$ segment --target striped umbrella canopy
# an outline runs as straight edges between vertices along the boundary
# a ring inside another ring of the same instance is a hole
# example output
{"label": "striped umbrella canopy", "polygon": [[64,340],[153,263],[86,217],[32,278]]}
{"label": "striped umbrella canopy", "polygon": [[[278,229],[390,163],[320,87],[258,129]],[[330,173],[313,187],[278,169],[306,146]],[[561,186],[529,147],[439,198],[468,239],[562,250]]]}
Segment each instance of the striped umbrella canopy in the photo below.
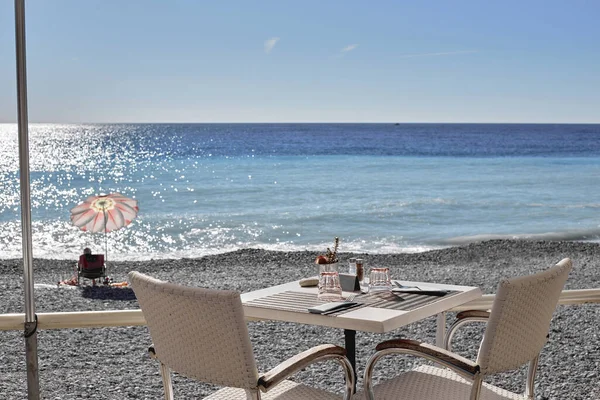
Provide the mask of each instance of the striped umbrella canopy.
{"label": "striped umbrella canopy", "polygon": [[105,248],[106,258],[108,258],[107,243],[106,233],[114,231],[130,224],[137,216],[139,209],[137,200],[124,196],[119,193],[110,193],[112,194],[90,196],[83,202],[71,209],[71,222],[82,230],[94,233],[105,231]]}
{"label": "striped umbrella canopy", "polygon": [[110,193],[112,194],[91,196],[82,203],[71,209],[71,222],[82,230],[94,233],[103,231],[108,232],[114,231],[130,224],[133,219],[137,216],[139,209],[137,200],[126,197],[119,193]]}

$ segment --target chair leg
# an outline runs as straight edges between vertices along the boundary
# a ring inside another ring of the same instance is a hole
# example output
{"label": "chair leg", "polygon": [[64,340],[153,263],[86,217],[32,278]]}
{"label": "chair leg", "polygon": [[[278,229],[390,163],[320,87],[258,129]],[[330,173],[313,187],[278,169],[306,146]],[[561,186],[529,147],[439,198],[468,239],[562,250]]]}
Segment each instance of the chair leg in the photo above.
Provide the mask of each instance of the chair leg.
{"label": "chair leg", "polygon": [[364,373],[363,383],[364,387],[365,398],[368,400],[375,400],[373,388],[372,377],[374,371],[374,367],[377,361],[387,353],[384,352],[377,352],[371,356],[368,361]]}
{"label": "chair leg", "polygon": [[261,394],[259,390],[253,390],[245,389],[246,399],[247,400],[261,400]]}
{"label": "chair leg", "polygon": [[173,391],[170,371],[168,367],[160,361],[160,371],[163,383],[165,398],[165,400],[173,400]]}
{"label": "chair leg", "polygon": [[478,374],[473,381],[472,387],[470,395],[469,400],[478,400],[480,396],[481,389],[483,381],[482,376]]}
{"label": "chair leg", "polygon": [[534,400],[534,383],[538,365],[539,359],[539,355],[532,359],[529,364],[526,385],[526,390],[525,394],[528,400]]}
{"label": "chair leg", "polygon": [[436,317],[436,343],[435,341],[436,346],[443,348],[445,346],[446,326],[446,312],[439,312]]}

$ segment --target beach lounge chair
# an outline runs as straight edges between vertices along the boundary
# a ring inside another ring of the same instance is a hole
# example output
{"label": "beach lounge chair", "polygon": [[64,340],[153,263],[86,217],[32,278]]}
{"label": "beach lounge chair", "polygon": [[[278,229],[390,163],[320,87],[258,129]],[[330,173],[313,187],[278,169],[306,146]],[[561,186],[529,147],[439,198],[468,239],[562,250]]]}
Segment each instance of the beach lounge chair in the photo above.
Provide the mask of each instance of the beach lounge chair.
{"label": "beach lounge chair", "polygon": [[287,380],[289,376],[314,363],[331,360],[341,364],[346,379],[344,399],[351,399],[355,378],[344,348],[330,344],[319,345],[296,355],[263,374],[258,372],[244,316],[239,292],[188,287],[161,281],[137,272],[130,272],[128,277],[147,323],[153,343],[149,350],[151,356],[159,361],[166,400],[171,400],[173,396],[170,371],[204,382],[227,387],[219,390],[204,399],[251,400],[317,400],[342,399],[340,395]]}
{"label": "beach lounge chair", "polygon": [[83,254],[79,257],[79,261],[77,267],[77,280],[78,284],[81,284],[82,278],[91,279],[95,285],[96,280],[106,280],[107,277],[106,272],[106,268],[103,254]]}
{"label": "beach lounge chair", "polygon": [[[565,282],[572,267],[570,259],[564,259],[555,266],[541,273],[500,281],[491,312],[464,312],[447,334],[447,348],[455,329],[469,321],[487,321],[486,330],[475,362],[444,349],[412,340],[394,339],[376,345],[376,352],[368,361],[364,375],[364,393],[357,394],[357,398],[372,400],[398,399],[425,400],[440,399],[455,400],[469,400],[534,399],[534,380],[540,352],[547,340],[550,322]],[[391,354],[406,354],[421,357],[435,362],[443,367],[424,365],[373,386],[372,378],[375,366],[382,357]],[[525,394],[519,395],[483,382],[485,377],[498,373],[517,369],[529,362]]]}

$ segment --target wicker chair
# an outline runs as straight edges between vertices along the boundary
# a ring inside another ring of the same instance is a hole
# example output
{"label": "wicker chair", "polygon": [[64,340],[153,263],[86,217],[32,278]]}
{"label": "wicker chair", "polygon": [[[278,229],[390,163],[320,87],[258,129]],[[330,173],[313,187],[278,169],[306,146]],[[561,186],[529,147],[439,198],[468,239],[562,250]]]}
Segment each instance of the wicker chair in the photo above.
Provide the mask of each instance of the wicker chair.
{"label": "wicker chair", "polygon": [[265,374],[258,373],[246,324],[239,292],[188,287],[161,281],[137,272],[130,272],[128,276],[147,323],[153,343],[149,350],[152,357],[159,360],[166,400],[171,400],[173,396],[170,370],[203,382],[227,387],[219,390],[206,398],[213,400],[260,400],[317,400],[342,399],[341,395],[286,380],[291,375],[313,363],[328,360],[338,362],[343,367],[346,382],[344,400],[350,399],[354,390],[355,376],[344,348],[330,344],[319,345],[296,355],[280,364]]}
{"label": "wicker chair", "polygon": [[[501,281],[490,313],[484,312],[465,312],[450,329],[447,336],[447,348],[456,328],[472,321],[487,321],[487,328],[475,362],[444,349],[412,340],[394,339],[377,344],[376,352],[368,361],[364,376],[364,391],[355,396],[359,399],[405,399],[416,400],[453,399],[468,400],[534,399],[533,385],[539,354],[547,340],[550,322],[561,292],[572,266],[570,259],[564,259],[555,266],[541,273]],[[409,354],[430,360],[446,368],[424,365],[373,386],[372,376],[376,363],[383,357],[390,354]],[[483,382],[486,376],[519,368],[528,362],[529,368],[525,394],[519,395]]]}

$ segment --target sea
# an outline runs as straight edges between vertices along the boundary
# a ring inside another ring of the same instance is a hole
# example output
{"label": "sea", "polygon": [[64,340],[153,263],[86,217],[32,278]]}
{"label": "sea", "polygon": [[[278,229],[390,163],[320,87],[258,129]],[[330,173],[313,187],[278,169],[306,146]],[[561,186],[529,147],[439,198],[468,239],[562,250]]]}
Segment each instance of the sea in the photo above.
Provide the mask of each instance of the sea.
{"label": "sea", "polygon": [[[76,259],[86,246],[112,260],[138,260],[198,257],[248,248],[288,251],[307,250],[324,252],[339,237],[339,252],[384,253],[419,252],[490,239],[515,238],[554,240],[600,241],[600,125],[530,124],[224,124],[30,124],[29,132],[30,190],[33,258]],[[0,124],[0,259],[22,258],[18,131],[16,124]],[[127,227],[108,233],[87,233],[70,224],[70,210],[91,195],[117,193],[139,200],[139,214]]]}

